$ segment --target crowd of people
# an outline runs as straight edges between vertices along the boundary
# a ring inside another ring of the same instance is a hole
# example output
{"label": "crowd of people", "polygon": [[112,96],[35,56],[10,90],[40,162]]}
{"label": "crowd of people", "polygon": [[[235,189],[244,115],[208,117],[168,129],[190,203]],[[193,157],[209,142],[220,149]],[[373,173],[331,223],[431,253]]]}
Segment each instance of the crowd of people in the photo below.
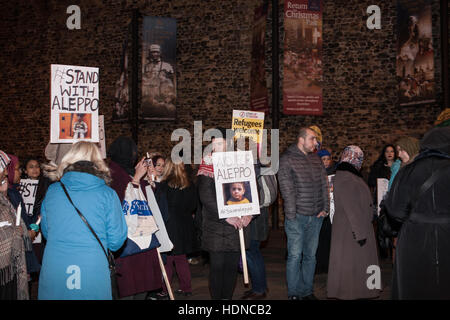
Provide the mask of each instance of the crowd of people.
{"label": "crowd of people", "polygon": [[[267,239],[269,231],[269,209],[261,205],[260,214],[219,219],[213,165],[210,154],[198,166],[177,162],[159,152],[147,152],[140,157],[136,143],[129,137],[121,136],[114,140],[108,148],[107,159],[103,159],[96,144],[84,141],[73,144],[48,144],[45,150],[47,161],[43,162],[37,157],[29,157],[24,160],[0,150],[0,300],[29,299],[31,283],[38,283],[38,299],[96,299],[107,300],[113,297],[108,260],[105,256],[106,250],[114,251],[119,298],[165,300],[171,293],[162,275],[170,281],[175,273],[179,280],[176,295],[192,296],[192,281],[189,261],[192,254],[201,251],[208,255],[210,296],[214,300],[230,300],[233,296],[241,261],[239,230],[243,229],[246,254],[251,285],[240,299],[266,299],[268,290],[265,263],[260,250],[261,242]],[[277,178],[285,216],[284,225],[287,241],[286,279],[288,300],[315,300],[314,281],[316,273],[327,273],[327,296],[331,299],[373,299],[379,297],[382,286],[378,280],[369,286],[370,271],[380,267],[380,258],[391,258],[393,264],[392,299],[450,299],[450,275],[449,235],[450,231],[450,178],[450,129],[448,118],[438,119],[436,126],[419,139],[415,137],[402,137],[382,148],[380,155],[370,168],[368,179],[364,179],[361,170],[365,156],[362,148],[353,144],[344,148],[335,162],[331,152],[324,147],[320,130],[315,126],[300,128],[295,141],[281,156]],[[173,249],[160,255],[156,237],[144,245],[131,240],[129,231],[132,227],[124,214],[128,209],[124,200],[130,190],[143,193],[145,199],[153,192]],[[36,180],[34,209],[27,208],[20,192],[20,179]],[[230,136],[223,127],[212,139],[212,153],[230,151]],[[246,184],[233,182],[229,187],[228,204],[245,204]],[[385,179],[387,186],[380,203],[380,180]],[[263,168],[259,161],[255,165],[256,178],[260,177]],[[387,223],[396,234],[379,232]]]}

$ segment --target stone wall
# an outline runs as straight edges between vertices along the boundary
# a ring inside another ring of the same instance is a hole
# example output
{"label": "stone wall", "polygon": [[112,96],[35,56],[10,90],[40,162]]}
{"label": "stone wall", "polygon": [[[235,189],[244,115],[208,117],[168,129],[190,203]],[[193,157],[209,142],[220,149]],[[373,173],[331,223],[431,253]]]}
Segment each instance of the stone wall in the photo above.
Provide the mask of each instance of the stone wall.
{"label": "stone wall", "polygon": [[[111,119],[115,84],[118,79],[122,46],[133,8],[138,8],[143,15],[172,17],[177,19],[177,75],[178,83],[177,120],[173,122],[149,122],[140,124],[139,139],[140,155],[149,149],[162,151],[168,154],[175,143],[170,141],[172,130],[183,127],[193,133],[193,121],[203,120],[203,130],[218,125],[230,127],[232,109],[249,109],[249,88],[251,33],[254,6],[260,1],[255,0],[199,1],[185,0],[163,1],[99,1],[2,1],[4,17],[0,23],[0,62],[3,80],[0,84],[1,126],[3,134],[0,144],[2,150],[23,156],[30,154],[43,156],[43,150],[49,139],[49,103],[50,63],[95,66],[100,67],[100,113],[105,115],[107,145],[120,135],[131,135],[131,126],[127,123],[113,123]],[[298,127],[314,124],[322,129],[325,147],[332,148],[335,158],[347,144],[359,144],[366,154],[365,171],[375,159],[384,144],[392,141],[401,135],[421,136],[430,127],[442,108],[440,48],[439,1],[433,0],[433,44],[435,52],[436,103],[417,106],[401,107],[397,105],[395,74],[396,16],[395,1],[338,0],[324,2],[323,22],[324,62],[323,116],[286,116],[280,113],[280,152],[293,142]],[[367,30],[366,25],[366,8],[373,3],[381,7],[382,30]],[[81,30],[67,30],[66,23],[68,16],[66,8],[73,3],[81,7]],[[267,83],[271,87],[271,10],[269,6],[267,29]],[[280,1],[280,57],[282,57],[283,31],[283,1]],[[271,121],[268,115],[265,126],[271,129]]]}

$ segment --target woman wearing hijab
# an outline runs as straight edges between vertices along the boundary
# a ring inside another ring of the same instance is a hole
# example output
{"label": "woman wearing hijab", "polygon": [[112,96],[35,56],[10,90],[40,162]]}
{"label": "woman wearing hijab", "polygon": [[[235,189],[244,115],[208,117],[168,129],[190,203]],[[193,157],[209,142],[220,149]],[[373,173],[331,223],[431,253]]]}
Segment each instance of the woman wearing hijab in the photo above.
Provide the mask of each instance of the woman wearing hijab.
{"label": "woman wearing hijab", "polygon": [[363,160],[363,152],[359,147],[351,145],[345,148],[341,156],[341,160],[336,169],[336,174],[334,184],[334,193],[335,211],[333,222],[329,268],[328,273],[327,293],[329,298],[346,299],[367,299],[379,296],[379,288],[370,289],[367,284],[369,267],[379,265],[372,221],[373,213],[373,204],[370,190],[364,181],[360,172]]}
{"label": "woman wearing hijab", "polygon": [[[420,153],[414,161],[400,170],[393,184],[385,203],[389,215],[394,219],[402,223],[398,238],[393,273],[392,299],[441,299],[450,300],[450,200],[449,194],[450,186],[450,127],[439,127],[431,130],[424,136],[420,143]],[[433,181],[428,180],[434,175]],[[423,189],[426,183],[427,188]]]}
{"label": "woman wearing hijab", "polygon": [[[157,290],[162,288],[162,276],[157,253],[155,248],[135,254],[116,258],[116,269],[119,276],[117,280],[118,284],[120,297],[132,297],[135,299],[144,299],[147,292]],[[131,182],[136,189],[140,187],[146,197],[145,187],[148,183],[142,179],[147,173],[147,168],[144,163],[144,159],[141,159],[136,166],[134,166],[137,160],[137,146],[131,138],[122,136],[115,139],[108,149],[109,165],[111,172],[112,181],[111,186],[117,193],[122,203],[125,197],[125,193],[128,183]],[[121,254],[125,248],[128,240],[118,253]]]}
{"label": "woman wearing hijab", "polygon": [[24,245],[26,242],[27,233],[25,232],[26,228],[22,219],[20,227],[16,227],[16,211],[7,197],[8,184],[8,173],[7,169],[10,159],[7,154],[0,150],[0,300],[25,300],[29,298],[27,279],[27,272],[25,254],[25,249]]}

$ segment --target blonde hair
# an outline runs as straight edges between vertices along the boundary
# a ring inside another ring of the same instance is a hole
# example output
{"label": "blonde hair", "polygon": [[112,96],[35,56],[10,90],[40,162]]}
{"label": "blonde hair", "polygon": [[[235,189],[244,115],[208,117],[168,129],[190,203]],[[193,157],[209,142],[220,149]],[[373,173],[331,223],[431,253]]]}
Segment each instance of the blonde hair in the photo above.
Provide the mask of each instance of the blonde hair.
{"label": "blonde hair", "polygon": [[169,187],[179,189],[183,189],[189,186],[190,182],[186,172],[184,163],[182,162],[178,163],[174,163],[169,157],[165,163],[163,175],[161,181],[166,181]]}
{"label": "blonde hair", "polygon": [[79,161],[89,161],[93,163],[96,170],[100,173],[109,178],[110,176],[110,171],[107,165],[103,160],[99,150],[96,144],[91,142],[83,141],[79,141],[71,146],[69,150],[64,156],[61,161],[61,162],[54,171],[48,173],[49,178],[53,180],[59,180],[64,174],[65,169],[75,163]]}

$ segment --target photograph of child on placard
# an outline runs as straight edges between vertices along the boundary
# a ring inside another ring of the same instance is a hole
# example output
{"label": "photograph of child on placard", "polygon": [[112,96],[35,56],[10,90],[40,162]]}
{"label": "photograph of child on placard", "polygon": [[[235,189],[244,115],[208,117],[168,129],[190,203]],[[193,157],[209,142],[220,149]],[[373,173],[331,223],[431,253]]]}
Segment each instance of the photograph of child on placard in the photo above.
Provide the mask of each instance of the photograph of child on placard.
{"label": "photograph of child on placard", "polygon": [[60,139],[91,139],[91,113],[60,113]]}
{"label": "photograph of child on placard", "polygon": [[225,205],[247,204],[252,202],[251,191],[249,181],[243,182],[236,182],[223,184],[223,188],[225,203]]}

